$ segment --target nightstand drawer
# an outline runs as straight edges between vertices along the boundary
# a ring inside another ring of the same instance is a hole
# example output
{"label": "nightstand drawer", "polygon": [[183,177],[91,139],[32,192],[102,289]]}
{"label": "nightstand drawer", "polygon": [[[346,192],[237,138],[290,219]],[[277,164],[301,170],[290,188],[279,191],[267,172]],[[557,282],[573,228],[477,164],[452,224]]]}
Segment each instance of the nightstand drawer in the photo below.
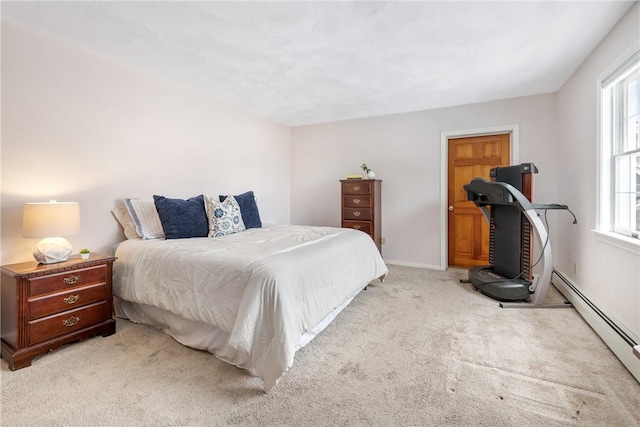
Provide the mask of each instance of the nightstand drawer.
{"label": "nightstand drawer", "polygon": [[371,222],[349,221],[343,221],[342,226],[344,228],[352,228],[357,230],[362,231],[370,235],[372,234],[371,223]]}
{"label": "nightstand drawer", "polygon": [[28,299],[28,306],[29,312],[28,319],[31,320],[79,307],[106,299],[107,295],[107,288],[105,283],[99,283],[82,288],[70,290],[63,292]]}
{"label": "nightstand drawer", "polygon": [[111,319],[110,305],[105,301],[77,309],[68,311],[55,315],[28,322],[28,326],[29,345],[33,345],[59,336],[92,326],[103,321]]}
{"label": "nightstand drawer", "polygon": [[345,195],[343,198],[343,207],[372,207],[371,202],[372,200],[370,196],[349,195]]}
{"label": "nightstand drawer", "polygon": [[344,208],[343,211],[343,219],[346,220],[367,221],[372,219],[372,210],[369,208]]}
{"label": "nightstand drawer", "polygon": [[371,183],[368,181],[357,181],[355,182],[342,182],[342,194],[371,194]]}
{"label": "nightstand drawer", "polygon": [[53,292],[66,290],[81,287],[92,284],[106,281],[107,270],[105,265],[98,265],[98,266],[70,271],[62,273],[41,277],[29,278],[29,296],[35,296]]}

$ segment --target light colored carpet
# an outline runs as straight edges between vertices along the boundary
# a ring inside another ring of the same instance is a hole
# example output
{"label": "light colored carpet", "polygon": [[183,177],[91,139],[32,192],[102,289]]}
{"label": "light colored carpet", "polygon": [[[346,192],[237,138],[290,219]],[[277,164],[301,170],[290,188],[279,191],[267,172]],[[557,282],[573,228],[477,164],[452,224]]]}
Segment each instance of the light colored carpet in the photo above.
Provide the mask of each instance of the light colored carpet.
{"label": "light colored carpet", "polygon": [[[364,291],[317,338],[297,353],[294,365],[270,394],[262,393],[259,380],[205,352],[188,349],[154,328],[118,320],[116,334],[72,344],[34,360],[33,366],[11,373],[3,360],[1,368],[2,406],[0,423],[4,426],[23,425],[114,426],[137,425],[286,425],[313,426],[336,425],[406,425],[629,426],[640,425],[640,386],[574,309],[501,309],[496,302],[457,282],[466,272],[454,269],[444,272],[390,265],[390,273],[383,285],[376,281]],[[551,298],[560,298],[555,289]]]}

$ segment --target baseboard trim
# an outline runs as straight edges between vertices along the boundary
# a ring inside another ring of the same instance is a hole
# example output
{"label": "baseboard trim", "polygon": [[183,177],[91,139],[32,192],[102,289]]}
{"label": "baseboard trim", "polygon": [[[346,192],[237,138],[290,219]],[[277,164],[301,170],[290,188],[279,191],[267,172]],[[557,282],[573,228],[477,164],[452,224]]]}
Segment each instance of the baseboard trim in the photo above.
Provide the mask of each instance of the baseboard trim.
{"label": "baseboard trim", "polygon": [[562,293],[565,298],[571,302],[578,312],[583,318],[600,337],[616,356],[630,372],[639,383],[640,381],[640,360],[634,355],[634,346],[638,346],[637,337],[631,337],[623,330],[608,316],[599,308],[572,283],[568,278],[556,269],[554,269],[552,275],[552,284]]}
{"label": "baseboard trim", "polygon": [[422,268],[427,269],[438,270],[443,271],[442,267],[438,265],[434,265],[424,264],[414,263],[384,259],[385,263],[388,264],[403,266]]}

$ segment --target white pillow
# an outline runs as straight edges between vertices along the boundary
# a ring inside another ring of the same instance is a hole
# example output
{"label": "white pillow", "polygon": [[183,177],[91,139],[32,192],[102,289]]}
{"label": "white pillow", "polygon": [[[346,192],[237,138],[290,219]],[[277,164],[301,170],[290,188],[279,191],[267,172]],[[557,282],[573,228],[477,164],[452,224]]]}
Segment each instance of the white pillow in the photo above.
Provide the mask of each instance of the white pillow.
{"label": "white pillow", "polygon": [[218,237],[247,230],[243,221],[239,204],[233,196],[229,196],[221,203],[218,199],[205,195],[205,208],[209,224],[209,237]]}
{"label": "white pillow", "polygon": [[140,239],[141,237],[136,230],[136,226],[131,217],[126,207],[124,205],[115,208],[110,211],[118,221],[122,227],[124,231],[125,237],[128,239]]}
{"label": "white pillow", "polygon": [[165,238],[164,231],[153,199],[125,199],[125,205],[135,225],[137,233],[144,239],[152,239]]}

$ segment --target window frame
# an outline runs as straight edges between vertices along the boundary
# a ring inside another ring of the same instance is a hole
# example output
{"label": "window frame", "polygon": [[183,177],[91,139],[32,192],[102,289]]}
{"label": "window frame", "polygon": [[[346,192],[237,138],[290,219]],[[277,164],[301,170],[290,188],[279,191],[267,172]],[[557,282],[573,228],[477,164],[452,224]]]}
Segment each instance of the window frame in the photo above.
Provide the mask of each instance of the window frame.
{"label": "window frame", "polygon": [[616,160],[620,158],[637,156],[640,151],[640,147],[625,151],[620,151],[620,145],[625,129],[624,125],[625,115],[624,100],[626,96],[623,91],[626,82],[631,76],[640,71],[640,41],[638,41],[602,73],[598,80],[599,130],[598,151],[598,181],[596,227],[597,231],[603,232],[635,239],[640,239],[639,230],[631,230],[617,227],[616,220],[616,206],[615,191],[617,179],[616,174]]}

